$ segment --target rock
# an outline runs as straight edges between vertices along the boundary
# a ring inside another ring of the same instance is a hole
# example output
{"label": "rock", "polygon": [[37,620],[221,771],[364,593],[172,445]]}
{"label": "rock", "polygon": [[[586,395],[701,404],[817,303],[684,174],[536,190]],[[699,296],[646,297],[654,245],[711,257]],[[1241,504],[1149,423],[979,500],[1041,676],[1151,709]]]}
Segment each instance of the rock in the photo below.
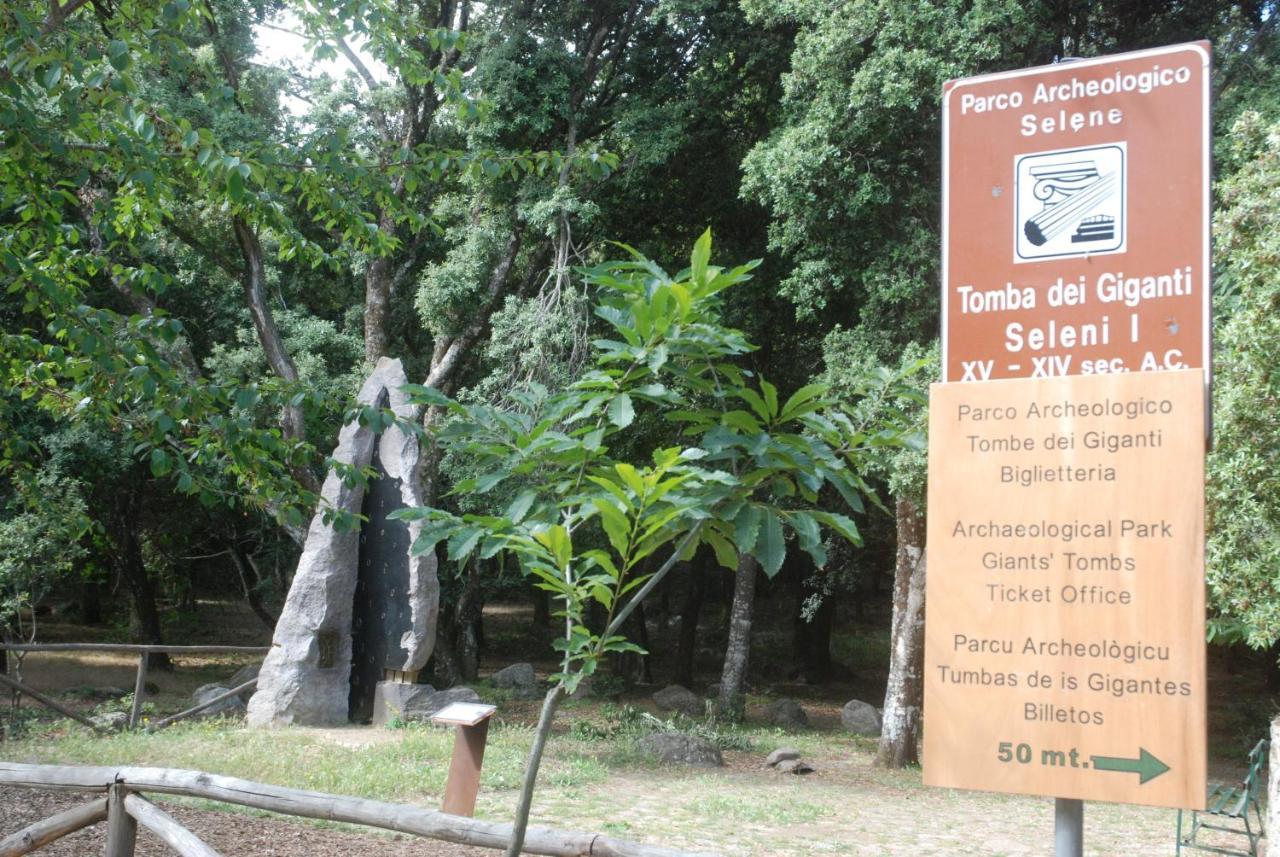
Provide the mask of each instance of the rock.
{"label": "rock", "polygon": [[765,711],[765,718],[770,724],[788,729],[804,729],[808,727],[808,720],[806,712],[798,703],[789,699],[780,699],[769,704]]}
{"label": "rock", "polygon": [[569,699],[574,700],[583,700],[589,698],[593,695],[595,683],[594,676],[585,676],[579,682],[573,693],[569,694]]}
{"label": "rock", "polygon": [[[238,696],[233,696],[191,715],[191,719],[201,719],[219,716],[238,717],[243,715],[246,708],[245,704]],[[225,693],[232,689],[218,684],[206,684],[196,689],[192,695],[193,704],[199,704]]]}
{"label": "rock", "polygon": [[423,706],[427,698],[438,693],[430,684],[423,684],[383,681],[376,684],[374,701],[371,719],[374,726],[384,726],[394,720],[405,721],[409,719],[406,712]]}
{"label": "rock", "polygon": [[[347,485],[335,468],[329,469],[292,584],[273,637],[272,648],[262,666],[257,688],[247,708],[250,726],[267,727],[290,725],[340,725],[348,722],[352,661],[353,601],[356,588],[361,531],[336,529],[331,522],[334,511],[361,513],[365,490],[361,485]],[[355,422],[343,426],[332,459],[351,470],[371,466],[376,443],[379,464],[385,476],[398,484],[400,497],[405,506],[423,506],[420,490],[421,453],[416,438],[393,425],[376,437],[371,428]],[[413,673],[425,666],[434,645],[438,613],[439,587],[435,551],[428,551],[417,556],[408,555],[408,629],[389,648],[384,668]],[[383,400],[400,418],[413,419],[417,411],[402,388],[408,382],[400,360],[381,358],[357,395],[359,404],[376,407]],[[423,523],[412,521],[401,539],[408,550],[421,532]]]}
{"label": "rock", "polygon": [[705,712],[704,702],[693,692],[679,685],[671,685],[655,693],[652,698],[660,710],[677,712],[692,718],[702,717]]}
{"label": "rock", "polygon": [[[257,678],[261,669],[261,664],[256,663],[244,666],[231,676],[225,683],[228,689],[237,687],[252,679]],[[237,695],[247,705],[255,691],[256,686],[251,686]]]}
{"label": "rock", "polygon": [[776,767],[777,772],[801,775],[811,773],[815,770],[806,763],[798,759],[790,759],[779,763]]}
{"label": "rock", "polygon": [[765,766],[770,767],[776,767],[779,763],[799,759],[801,755],[799,751],[793,748],[787,747],[782,747],[774,750],[765,760]]}
{"label": "rock", "polygon": [[703,738],[675,733],[655,733],[639,739],[638,746],[641,751],[656,758],[663,763],[707,767],[723,766],[723,759],[720,751],[713,742]]}
{"label": "rock", "polygon": [[530,697],[539,695],[539,690],[535,673],[532,665],[528,663],[515,663],[493,674],[490,679],[495,688],[515,690],[518,696]]}
{"label": "rock", "polygon": [[447,706],[456,702],[480,702],[481,698],[475,690],[467,687],[455,687],[449,689],[419,696],[409,701],[401,716],[407,721],[427,721],[433,715]]}
{"label": "rock", "polygon": [[125,729],[128,723],[128,713],[118,711],[114,711],[93,716],[89,718],[91,722],[100,728],[115,731],[119,731]]}
{"label": "rock", "polygon": [[872,736],[878,736],[881,730],[882,722],[880,711],[874,706],[859,700],[852,700],[843,707],[841,718],[842,724],[845,729],[857,735]]}

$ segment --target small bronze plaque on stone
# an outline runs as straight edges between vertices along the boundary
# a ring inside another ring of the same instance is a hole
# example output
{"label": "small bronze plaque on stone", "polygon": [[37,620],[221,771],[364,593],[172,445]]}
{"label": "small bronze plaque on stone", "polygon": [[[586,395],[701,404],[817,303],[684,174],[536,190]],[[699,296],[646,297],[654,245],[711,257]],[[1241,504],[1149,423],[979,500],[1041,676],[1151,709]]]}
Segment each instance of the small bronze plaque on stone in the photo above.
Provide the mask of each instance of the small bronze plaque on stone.
{"label": "small bronze plaque on stone", "polygon": [[323,669],[334,668],[337,660],[338,636],[337,631],[319,631],[317,635],[318,663],[318,668]]}

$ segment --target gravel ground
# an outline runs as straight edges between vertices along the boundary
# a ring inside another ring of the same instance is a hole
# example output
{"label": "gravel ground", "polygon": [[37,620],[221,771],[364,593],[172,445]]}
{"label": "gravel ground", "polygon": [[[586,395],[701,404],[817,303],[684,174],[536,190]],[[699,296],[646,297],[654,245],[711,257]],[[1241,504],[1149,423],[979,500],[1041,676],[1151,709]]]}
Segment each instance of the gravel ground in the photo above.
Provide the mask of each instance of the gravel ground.
{"label": "gravel ground", "polygon": [[[493,857],[499,852],[407,836],[367,834],[322,828],[286,817],[265,817],[200,809],[166,801],[161,807],[212,847],[225,855],[270,855],[274,857],[336,857],[374,854],[378,857]],[[7,836],[34,822],[90,800],[86,793],[41,791],[0,786],[0,835]],[[55,841],[36,853],[52,857],[79,857],[103,852],[106,826],[104,822]],[[139,830],[136,853],[138,857],[172,857],[173,852],[148,832]]]}

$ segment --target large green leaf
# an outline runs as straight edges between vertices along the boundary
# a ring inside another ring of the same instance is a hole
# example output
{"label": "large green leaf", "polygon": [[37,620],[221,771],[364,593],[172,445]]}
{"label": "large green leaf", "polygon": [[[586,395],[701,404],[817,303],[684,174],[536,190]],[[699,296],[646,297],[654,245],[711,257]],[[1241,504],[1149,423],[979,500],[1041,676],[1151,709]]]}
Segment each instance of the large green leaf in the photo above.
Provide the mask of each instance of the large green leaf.
{"label": "large green leaf", "polygon": [[762,514],[759,508],[748,504],[743,506],[734,520],[734,540],[739,552],[749,554],[754,552],[761,524]]}
{"label": "large green leaf", "polygon": [[619,557],[626,557],[629,545],[631,528],[631,524],[627,517],[608,499],[601,498],[593,500],[593,505],[600,517],[603,528],[611,545]]}
{"label": "large green leaf", "polygon": [[825,567],[827,560],[827,554],[821,538],[821,530],[818,522],[810,513],[802,511],[789,512],[788,521],[798,537],[800,546],[811,557],[818,568]]}
{"label": "large green leaf", "polygon": [[818,511],[814,511],[812,516],[826,526],[834,530],[855,546],[861,546],[863,542],[855,523],[847,517],[839,514]]}
{"label": "large green leaf", "polygon": [[631,398],[628,394],[622,393],[610,401],[607,410],[609,421],[614,425],[620,428],[627,428],[634,421],[634,410]]}
{"label": "large green leaf", "polygon": [[786,552],[785,537],[781,521],[772,510],[761,510],[762,522],[755,555],[769,578],[775,576],[781,568]]}
{"label": "large green leaf", "polygon": [[447,556],[449,560],[454,561],[462,560],[469,556],[475,548],[481,537],[485,535],[485,530],[477,528],[467,528],[459,531],[449,538],[447,546]]}
{"label": "large green leaf", "polygon": [[691,256],[691,267],[690,272],[695,285],[701,287],[706,285],[709,260],[711,252],[712,238],[712,230],[708,227],[695,243]]}
{"label": "large green leaf", "polygon": [[707,527],[702,534],[703,541],[711,546],[720,565],[731,570],[737,568],[737,552],[734,546],[725,536],[713,529]]}
{"label": "large green leaf", "polygon": [[518,524],[523,520],[537,498],[537,492],[530,490],[525,490],[516,497],[509,506],[505,514],[513,523]]}

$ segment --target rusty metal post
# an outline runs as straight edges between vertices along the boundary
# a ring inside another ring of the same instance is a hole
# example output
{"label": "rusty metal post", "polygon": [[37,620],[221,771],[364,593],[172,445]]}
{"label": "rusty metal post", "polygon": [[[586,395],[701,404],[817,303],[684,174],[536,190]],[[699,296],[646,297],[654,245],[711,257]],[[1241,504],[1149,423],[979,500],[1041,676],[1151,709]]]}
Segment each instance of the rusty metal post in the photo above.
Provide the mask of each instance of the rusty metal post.
{"label": "rusty metal post", "polygon": [[483,758],[486,744],[489,719],[485,718],[475,725],[460,725],[456,727],[455,743],[445,788],[442,809],[446,813],[468,817],[473,816],[477,798]]}
{"label": "rusty metal post", "polygon": [[497,708],[491,705],[468,703],[453,703],[430,717],[433,722],[456,726],[455,741],[441,809],[446,813],[469,817],[473,816],[478,792],[481,771],[487,736],[489,719]]}

